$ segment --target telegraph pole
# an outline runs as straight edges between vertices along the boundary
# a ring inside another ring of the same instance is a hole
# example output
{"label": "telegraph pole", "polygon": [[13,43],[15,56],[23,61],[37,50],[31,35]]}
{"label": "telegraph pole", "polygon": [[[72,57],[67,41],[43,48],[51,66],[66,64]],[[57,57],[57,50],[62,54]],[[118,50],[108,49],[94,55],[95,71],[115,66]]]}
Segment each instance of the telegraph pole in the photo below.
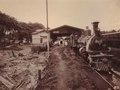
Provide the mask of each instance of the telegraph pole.
{"label": "telegraph pole", "polygon": [[48,33],[47,38],[47,45],[48,57],[48,59],[50,55],[49,54],[49,49],[50,49],[49,45],[49,41],[50,37],[48,27],[48,0],[46,0],[46,25],[47,35]]}

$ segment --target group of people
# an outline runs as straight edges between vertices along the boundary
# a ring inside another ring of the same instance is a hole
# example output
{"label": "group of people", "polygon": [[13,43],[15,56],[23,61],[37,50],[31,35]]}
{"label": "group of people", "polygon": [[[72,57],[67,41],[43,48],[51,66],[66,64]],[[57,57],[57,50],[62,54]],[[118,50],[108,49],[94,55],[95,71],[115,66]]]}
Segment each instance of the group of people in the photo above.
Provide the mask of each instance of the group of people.
{"label": "group of people", "polygon": [[62,38],[54,42],[54,45],[61,46],[67,46],[68,45],[68,41],[64,39],[63,40]]}

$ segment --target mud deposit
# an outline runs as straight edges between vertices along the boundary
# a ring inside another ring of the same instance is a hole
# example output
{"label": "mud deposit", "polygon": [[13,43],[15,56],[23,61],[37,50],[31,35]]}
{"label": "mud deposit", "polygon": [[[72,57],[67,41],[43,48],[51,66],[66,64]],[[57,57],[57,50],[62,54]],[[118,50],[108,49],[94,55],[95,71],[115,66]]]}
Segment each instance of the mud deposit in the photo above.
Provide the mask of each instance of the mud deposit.
{"label": "mud deposit", "polygon": [[88,68],[88,65],[84,64],[81,64],[81,60],[76,57],[74,52],[69,48],[63,47],[57,47],[52,50],[49,62],[47,66],[43,71],[44,75],[43,75],[44,77],[40,80],[38,85],[36,89],[37,90],[98,90],[98,89],[95,85],[93,81],[87,76],[89,76],[87,72],[84,70]]}

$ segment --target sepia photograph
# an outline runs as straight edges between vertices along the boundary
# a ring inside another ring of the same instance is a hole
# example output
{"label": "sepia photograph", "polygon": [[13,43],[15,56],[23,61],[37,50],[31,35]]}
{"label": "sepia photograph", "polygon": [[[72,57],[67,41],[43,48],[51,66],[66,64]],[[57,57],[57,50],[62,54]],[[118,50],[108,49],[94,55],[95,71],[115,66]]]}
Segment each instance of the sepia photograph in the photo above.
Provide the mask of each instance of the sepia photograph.
{"label": "sepia photograph", "polygon": [[120,90],[120,0],[0,0],[0,90]]}

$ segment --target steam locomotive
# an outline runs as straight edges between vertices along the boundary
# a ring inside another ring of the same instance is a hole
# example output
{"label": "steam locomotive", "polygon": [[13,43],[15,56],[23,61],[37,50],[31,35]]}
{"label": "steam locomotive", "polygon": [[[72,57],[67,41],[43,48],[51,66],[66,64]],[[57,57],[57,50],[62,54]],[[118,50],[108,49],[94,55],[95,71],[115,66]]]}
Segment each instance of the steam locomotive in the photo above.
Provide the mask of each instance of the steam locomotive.
{"label": "steam locomotive", "polygon": [[[92,25],[93,23],[93,27],[94,35],[82,37],[79,38],[80,43],[79,41],[80,46],[79,51],[80,56],[87,62],[88,62],[90,66],[94,69],[98,71],[110,71],[111,69],[111,63],[110,59],[114,56],[110,54],[109,53],[109,48],[107,46],[106,41],[105,41],[103,36],[100,31],[98,27],[99,22],[93,22]],[[75,43],[75,41],[72,37],[72,41],[74,41]]]}

